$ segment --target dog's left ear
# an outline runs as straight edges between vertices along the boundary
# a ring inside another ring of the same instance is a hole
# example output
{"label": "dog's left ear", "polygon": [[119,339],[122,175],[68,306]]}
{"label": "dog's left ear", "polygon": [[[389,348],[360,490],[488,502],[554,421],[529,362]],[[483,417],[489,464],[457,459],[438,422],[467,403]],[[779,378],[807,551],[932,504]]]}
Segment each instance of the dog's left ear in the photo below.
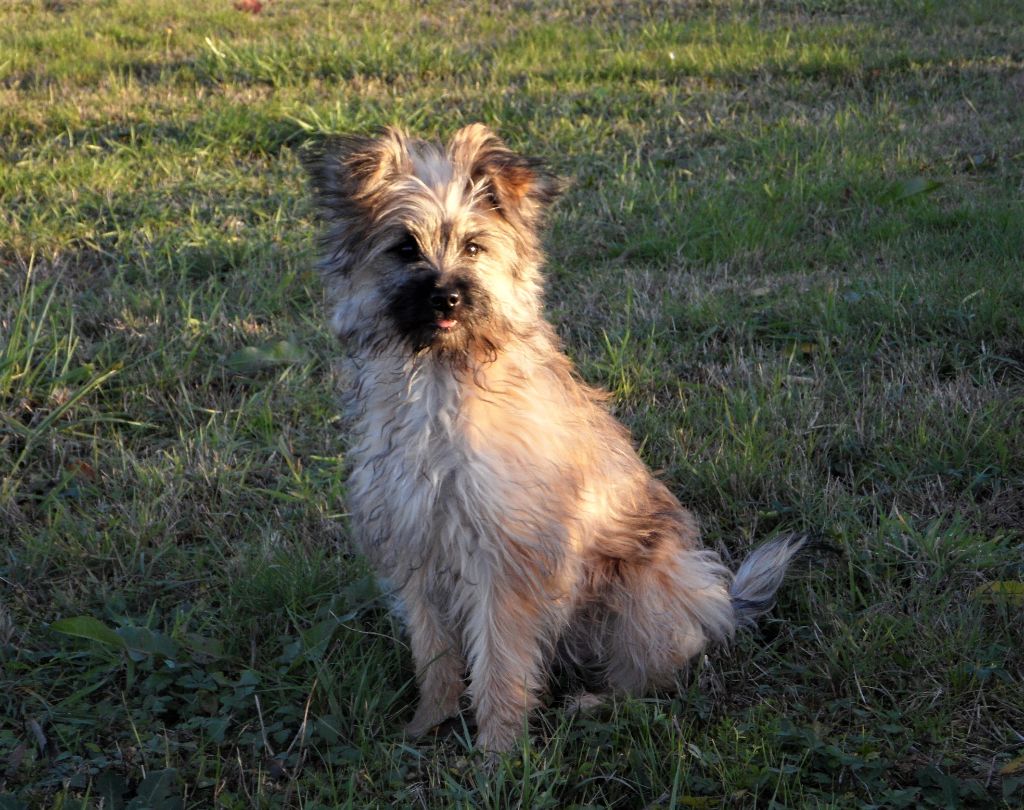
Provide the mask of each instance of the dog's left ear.
{"label": "dog's left ear", "polygon": [[533,227],[538,225],[547,209],[562,191],[562,182],[538,160],[519,155],[508,148],[502,140],[487,126],[478,123],[467,126],[455,132],[449,145],[449,152],[453,165],[464,172],[475,186],[481,188],[492,208],[500,215],[514,224],[523,224]]}

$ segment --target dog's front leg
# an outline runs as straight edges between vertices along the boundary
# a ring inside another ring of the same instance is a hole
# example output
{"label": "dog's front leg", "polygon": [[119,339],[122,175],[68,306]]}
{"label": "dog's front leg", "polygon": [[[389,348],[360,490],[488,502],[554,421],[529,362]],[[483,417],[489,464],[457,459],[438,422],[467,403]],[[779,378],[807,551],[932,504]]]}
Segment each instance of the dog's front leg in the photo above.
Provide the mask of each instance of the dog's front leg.
{"label": "dog's front leg", "polygon": [[537,704],[542,666],[542,640],[545,630],[545,617],[537,594],[531,591],[521,594],[497,577],[488,587],[480,589],[472,609],[467,627],[467,648],[470,660],[470,693],[478,728],[477,747],[488,752],[504,752],[513,749],[517,739],[524,730],[529,711]]}
{"label": "dog's front leg", "polygon": [[404,729],[409,736],[420,736],[458,712],[460,698],[464,691],[465,662],[459,651],[459,641],[446,625],[438,607],[429,600],[423,577],[414,577],[401,592],[407,615],[413,656],[420,695],[414,717]]}

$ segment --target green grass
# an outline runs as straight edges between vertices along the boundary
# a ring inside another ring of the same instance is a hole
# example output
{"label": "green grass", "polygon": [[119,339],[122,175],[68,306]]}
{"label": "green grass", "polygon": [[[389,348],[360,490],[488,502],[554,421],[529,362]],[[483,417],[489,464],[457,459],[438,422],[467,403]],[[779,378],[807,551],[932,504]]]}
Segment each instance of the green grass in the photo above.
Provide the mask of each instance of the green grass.
{"label": "green grass", "polygon": [[[1024,800],[1024,154],[1024,6],[1012,0],[781,0],[769,3],[289,3],[271,0],[257,17],[220,3],[63,1],[6,3],[0,10],[0,808],[385,807],[1012,807]],[[551,222],[549,311],[586,379],[607,387],[648,461],[701,517],[707,541],[734,560],[774,531],[816,530],[827,543],[785,586],[773,619],[681,674],[679,690],[569,718],[556,704],[539,713],[527,749],[488,772],[469,746],[470,729],[415,747],[400,737],[415,696],[407,645],[346,536],[344,450],[319,282],[313,270],[313,219],[296,153],[309,138],[397,123],[431,137],[478,119],[493,125],[517,148],[546,157],[572,184]]]}

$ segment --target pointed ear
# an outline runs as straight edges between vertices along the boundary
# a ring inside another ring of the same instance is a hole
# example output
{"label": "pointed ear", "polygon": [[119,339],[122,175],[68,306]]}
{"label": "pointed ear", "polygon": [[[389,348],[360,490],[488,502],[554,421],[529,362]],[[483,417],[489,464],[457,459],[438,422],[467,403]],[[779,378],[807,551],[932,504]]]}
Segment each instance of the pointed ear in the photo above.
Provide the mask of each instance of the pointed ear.
{"label": "pointed ear", "polygon": [[327,274],[347,274],[359,261],[368,244],[376,212],[392,179],[397,175],[410,170],[411,162],[407,138],[399,129],[387,129],[379,137],[349,136],[333,136],[306,150],[301,158],[309,175],[314,199],[323,228],[318,239],[324,258],[321,262],[322,271]]}
{"label": "pointed ear", "polygon": [[496,134],[483,124],[475,123],[458,130],[453,136],[449,145],[449,153],[454,166],[465,173],[489,200],[490,205],[503,217],[514,224],[524,224],[531,227],[538,225],[547,209],[562,191],[562,185],[558,178],[546,169],[541,161],[520,155],[510,150]]}
{"label": "pointed ear", "polygon": [[408,147],[408,138],[400,129],[388,128],[377,137],[357,136],[332,136],[306,150],[301,159],[310,177],[313,195],[321,216],[327,222],[353,219],[359,213],[367,214],[387,182],[397,174],[410,171],[411,163]]}

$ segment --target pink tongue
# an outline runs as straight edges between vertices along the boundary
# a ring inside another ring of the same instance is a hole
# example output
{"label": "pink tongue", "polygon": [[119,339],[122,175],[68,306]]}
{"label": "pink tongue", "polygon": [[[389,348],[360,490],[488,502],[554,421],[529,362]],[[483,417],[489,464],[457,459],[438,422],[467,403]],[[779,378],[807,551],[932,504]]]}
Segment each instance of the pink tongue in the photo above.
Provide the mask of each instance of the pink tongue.
{"label": "pink tongue", "polygon": [[456,325],[457,321],[449,319],[438,319],[436,322],[437,326],[443,329],[450,329]]}

